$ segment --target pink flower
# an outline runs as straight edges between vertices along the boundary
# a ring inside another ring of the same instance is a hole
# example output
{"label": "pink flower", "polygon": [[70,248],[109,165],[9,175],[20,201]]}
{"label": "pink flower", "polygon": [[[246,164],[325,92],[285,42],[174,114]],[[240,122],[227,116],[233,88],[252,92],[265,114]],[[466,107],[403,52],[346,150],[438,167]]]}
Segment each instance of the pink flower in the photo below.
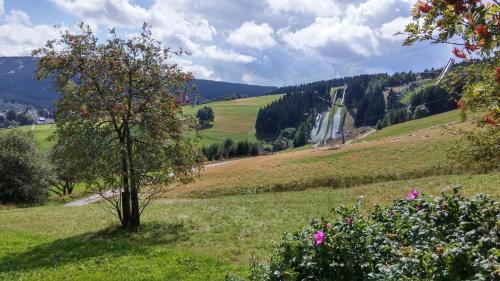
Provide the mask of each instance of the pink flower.
{"label": "pink flower", "polygon": [[324,243],[324,242],[326,238],[326,234],[321,230],[317,232],[316,233],[314,237],[315,239],[316,246],[318,246]]}
{"label": "pink flower", "polygon": [[332,228],[332,224],[331,223],[327,223],[326,226],[329,230],[330,229]]}
{"label": "pink flower", "polygon": [[407,199],[411,201],[416,199],[420,194],[421,193],[414,189],[412,190],[411,191],[407,193]]}
{"label": "pink flower", "polygon": [[349,217],[347,221],[348,226],[349,225],[352,225],[353,223],[353,218],[351,217]]}

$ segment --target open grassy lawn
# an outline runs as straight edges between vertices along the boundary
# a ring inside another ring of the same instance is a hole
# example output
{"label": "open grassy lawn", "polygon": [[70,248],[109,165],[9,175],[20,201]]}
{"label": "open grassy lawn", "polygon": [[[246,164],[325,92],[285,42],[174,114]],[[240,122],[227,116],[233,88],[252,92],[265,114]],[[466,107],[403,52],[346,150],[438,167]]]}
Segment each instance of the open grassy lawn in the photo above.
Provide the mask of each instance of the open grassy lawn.
{"label": "open grassy lawn", "polygon": [[255,135],[255,122],[259,109],[279,98],[282,95],[268,95],[270,96],[265,96],[226,101],[217,102],[201,105],[195,107],[187,106],[184,107],[185,112],[194,115],[201,107],[206,106],[211,107],[214,111],[214,126],[211,128],[200,131],[202,138],[202,144],[217,143],[223,142],[226,138],[231,138],[236,141],[247,139],[250,140],[256,140]]}
{"label": "open grassy lawn", "polygon": [[[469,174],[453,169],[446,156],[446,150],[456,134],[437,125],[456,121],[455,114],[449,113],[413,121],[403,127],[396,125],[375,133],[370,141],[349,145],[339,150],[297,149],[273,155],[230,161],[206,168],[196,182],[172,188],[165,198],[156,201],[146,211],[142,219],[143,226],[140,232],[129,236],[116,228],[117,220],[103,208],[102,203],[79,207],[62,207],[58,201],[43,207],[0,209],[0,280],[222,280],[228,272],[238,275],[247,275],[251,259],[266,262],[273,252],[273,242],[281,239],[283,233],[296,231],[308,225],[312,217],[334,219],[330,209],[361,200],[364,210],[378,204],[386,204],[397,198],[404,198],[409,190],[416,189],[428,194],[438,194],[460,184],[465,195],[484,193],[500,200],[500,172],[485,174]],[[453,127],[468,127],[470,123],[455,123]],[[232,102],[245,104],[245,100]]]}
{"label": "open grassy lawn", "polygon": [[157,202],[148,209],[143,218],[144,230],[130,237],[112,228],[115,222],[110,215],[98,205],[79,207],[50,206],[0,211],[0,280],[221,280],[227,271],[242,275],[248,271],[250,259],[254,256],[258,261],[266,261],[272,253],[273,240],[279,240],[285,231],[296,231],[307,225],[311,218],[333,218],[329,210],[335,207],[356,202],[359,196],[363,196],[363,206],[370,207],[377,203],[387,203],[396,198],[404,198],[407,191],[413,188],[432,194],[440,194],[442,190],[461,183],[464,194],[486,193],[500,199],[500,173],[492,174],[430,177],[423,179],[389,182],[360,186],[347,189],[319,189],[296,192],[269,193],[253,195],[230,196],[208,199],[176,199]]}
{"label": "open grassy lawn", "polygon": [[47,151],[52,147],[53,143],[52,141],[49,141],[49,136],[53,133],[55,126],[55,125],[50,124],[52,125],[37,125],[33,127],[31,126],[22,126],[18,128],[12,129],[10,129],[0,130],[0,133],[5,132],[7,132],[11,130],[23,130],[28,131],[33,129],[34,136],[37,143],[42,151]]}
{"label": "open grassy lawn", "polygon": [[[169,195],[173,197],[214,197],[222,195],[255,193],[273,191],[303,190],[308,188],[321,187],[339,188],[368,183],[423,177],[433,175],[456,173],[462,172],[452,168],[446,153],[452,139],[456,137],[447,130],[440,128],[432,128],[403,135],[378,141],[349,145],[339,150],[330,150],[308,149],[253,158],[230,161],[218,166],[206,168],[201,174],[201,178],[190,184],[177,187]],[[456,125],[464,126],[464,123]]]}
{"label": "open grassy lawn", "polygon": [[414,120],[403,123],[398,124],[387,127],[381,130],[378,130],[374,133],[364,138],[352,141],[355,143],[366,141],[379,140],[383,138],[396,136],[398,135],[411,133],[415,131],[432,127],[437,126],[448,124],[454,122],[459,122],[461,119],[459,110],[455,110],[447,112],[427,117],[422,119]]}
{"label": "open grassy lawn", "polygon": [[[212,107],[215,116],[214,127],[200,131],[202,138],[201,143],[206,144],[223,142],[226,138],[231,138],[236,141],[248,139],[253,141],[256,140],[255,135],[255,122],[259,109],[277,99],[282,95],[271,95],[265,96],[226,101],[217,102],[201,105],[194,107],[184,105],[183,109],[186,113],[195,115],[198,109],[204,106]],[[49,141],[48,137],[53,133],[55,125],[38,125],[34,127],[34,135],[39,146],[42,151],[47,151],[53,146],[53,141]],[[31,130],[33,126],[23,126],[17,129],[26,130]],[[13,129],[7,129],[6,131]]]}

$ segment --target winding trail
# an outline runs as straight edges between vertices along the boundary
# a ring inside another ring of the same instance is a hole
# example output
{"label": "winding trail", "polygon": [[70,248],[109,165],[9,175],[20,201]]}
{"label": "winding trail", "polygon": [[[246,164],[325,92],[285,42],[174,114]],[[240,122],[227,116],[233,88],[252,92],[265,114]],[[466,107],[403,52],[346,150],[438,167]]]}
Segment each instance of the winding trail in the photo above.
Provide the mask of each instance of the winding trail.
{"label": "winding trail", "polygon": [[[65,204],[62,206],[71,207],[76,207],[88,205],[102,200],[105,198],[111,197],[115,195],[120,191],[117,190],[110,190],[106,191],[101,194],[96,194],[71,202]],[[242,159],[236,159],[238,160],[234,160],[219,162],[205,164],[204,167],[205,169],[208,168],[220,166],[225,165],[229,163],[241,160]]]}

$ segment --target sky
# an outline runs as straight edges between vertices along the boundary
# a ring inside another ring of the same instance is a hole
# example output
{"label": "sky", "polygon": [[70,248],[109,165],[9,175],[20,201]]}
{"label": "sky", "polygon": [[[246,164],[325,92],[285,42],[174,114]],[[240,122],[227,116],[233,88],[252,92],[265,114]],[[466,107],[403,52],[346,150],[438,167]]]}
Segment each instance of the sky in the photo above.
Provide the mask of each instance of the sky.
{"label": "sky", "polygon": [[367,73],[392,73],[400,71],[422,71],[427,68],[443,66],[451,56],[451,46],[435,45],[425,42],[409,47],[402,46],[403,36],[393,36],[411,20],[411,8],[416,0],[360,0],[354,1],[332,0],[103,0],[0,0],[0,56],[20,56],[29,55],[33,49],[40,47],[48,40],[57,38],[59,33],[53,26],[57,25],[73,30],[78,22],[84,22],[90,25],[100,38],[106,38],[108,28],[115,27],[120,36],[130,36],[136,33],[145,21],[153,25],[153,35],[165,45],[175,49],[182,48],[190,51],[192,55],[175,58],[171,63],[177,63],[183,70],[192,72],[196,78],[262,85],[282,86]]}

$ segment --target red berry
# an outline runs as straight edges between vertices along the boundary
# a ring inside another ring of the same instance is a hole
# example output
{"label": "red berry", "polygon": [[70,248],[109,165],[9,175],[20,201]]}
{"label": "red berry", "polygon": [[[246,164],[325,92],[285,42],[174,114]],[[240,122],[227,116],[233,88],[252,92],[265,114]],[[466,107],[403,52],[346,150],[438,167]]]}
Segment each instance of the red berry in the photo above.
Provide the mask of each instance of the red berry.
{"label": "red berry", "polygon": [[419,0],[418,5],[418,10],[423,13],[428,13],[432,8],[432,6],[426,2],[422,1],[424,0]]}
{"label": "red berry", "polygon": [[486,26],[481,24],[477,26],[476,26],[475,30],[476,34],[482,38],[486,37],[488,34],[488,30]]}
{"label": "red berry", "polygon": [[469,44],[471,43],[466,42],[465,44],[465,48],[468,50],[466,51],[473,52],[477,50],[481,49],[481,46],[477,45]]}
{"label": "red berry", "polygon": [[465,59],[466,57],[465,53],[457,48],[454,48],[453,51],[452,51],[455,56],[462,59]]}
{"label": "red berry", "polygon": [[464,106],[463,102],[461,101],[463,100],[459,100],[458,102],[457,100],[457,108],[462,109]]}
{"label": "red berry", "polygon": [[455,13],[460,13],[466,10],[465,6],[463,2],[459,1],[454,4],[454,9]]}
{"label": "red berry", "polygon": [[494,125],[496,124],[496,120],[491,116],[487,116],[485,119],[486,123],[491,124],[489,125]]}

